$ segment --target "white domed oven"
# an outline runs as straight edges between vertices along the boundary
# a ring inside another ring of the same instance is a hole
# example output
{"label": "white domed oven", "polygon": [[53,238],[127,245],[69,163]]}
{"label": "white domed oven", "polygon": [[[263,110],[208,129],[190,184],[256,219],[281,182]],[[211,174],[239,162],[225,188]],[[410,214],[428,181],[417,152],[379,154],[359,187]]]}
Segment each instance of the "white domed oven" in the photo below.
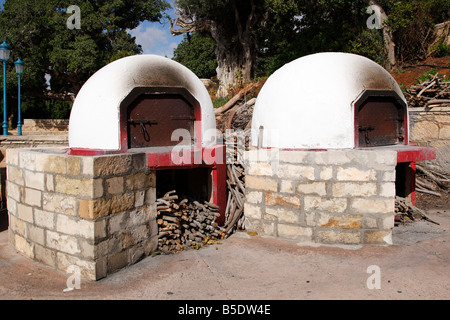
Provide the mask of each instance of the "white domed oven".
{"label": "white domed oven", "polygon": [[77,96],[72,109],[69,127],[69,145],[71,154],[89,156],[126,153],[146,153],[148,167],[157,170],[157,194],[162,194],[173,189],[220,205],[222,213],[226,204],[226,170],[224,146],[216,143],[216,122],[211,98],[202,82],[190,70],[178,63],[163,57],[152,55],[139,55],[120,59],[106,66],[93,75],[84,85]]}
{"label": "white domed oven", "polygon": [[[387,71],[372,61],[361,56],[339,53],[321,53],[301,58],[286,65],[277,71],[269,78],[259,94],[253,117],[252,142],[263,141],[262,147],[273,147],[285,149],[329,149],[371,147],[391,145],[408,145],[408,117],[406,101],[399,86]],[[264,133],[263,140],[259,136],[260,132]]]}
{"label": "white domed oven", "polygon": [[[409,197],[414,203],[415,162],[436,158],[435,150],[430,148],[420,148],[409,143],[409,119],[406,99],[397,83],[387,71],[375,62],[357,55],[341,53],[320,53],[298,59],[284,66],[268,78],[257,99],[252,120],[251,142],[253,149],[248,154],[248,197],[252,200],[247,204],[246,215],[259,231],[270,235],[326,243],[389,243],[390,227],[393,223],[395,196]],[[261,199],[252,203],[257,193]]]}
{"label": "white domed oven", "polygon": [[[154,252],[164,250],[159,241],[166,233],[162,227],[172,232],[176,247],[180,246],[180,231],[173,226],[180,224],[181,208],[174,201],[178,198],[184,209],[186,201],[208,204],[210,226],[225,223],[226,179],[225,146],[217,143],[215,119],[212,102],[202,82],[188,69],[169,59],[152,55],[140,55],[120,59],[99,70],[83,85],[73,105],[69,125],[69,148],[55,148],[8,150],[8,210],[12,245],[20,252],[35,260],[67,272],[72,272],[75,266],[84,278],[97,280],[139,261]],[[190,232],[196,242],[203,234]],[[170,217],[160,214],[162,200],[165,213],[169,212]],[[38,230],[29,233],[22,230]]]}

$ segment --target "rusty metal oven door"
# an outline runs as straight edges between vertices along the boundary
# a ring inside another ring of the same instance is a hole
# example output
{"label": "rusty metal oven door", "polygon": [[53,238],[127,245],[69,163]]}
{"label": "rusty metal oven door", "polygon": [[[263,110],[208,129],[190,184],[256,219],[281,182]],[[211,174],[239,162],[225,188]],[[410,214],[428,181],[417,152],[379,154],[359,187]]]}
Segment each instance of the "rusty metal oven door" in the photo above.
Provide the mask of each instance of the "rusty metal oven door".
{"label": "rusty metal oven door", "polygon": [[[194,107],[180,95],[176,94],[143,94],[136,99],[128,108],[127,122],[128,132],[128,140],[129,148],[141,148],[179,145],[180,143],[188,145],[192,144],[194,131]],[[172,133],[178,129],[184,129],[188,131],[191,138],[180,141],[172,141]]]}
{"label": "rusty metal oven door", "polygon": [[405,119],[404,108],[391,97],[369,97],[358,108],[356,117],[359,140],[359,147],[372,147],[393,145],[402,144],[405,142],[405,131],[404,126]]}

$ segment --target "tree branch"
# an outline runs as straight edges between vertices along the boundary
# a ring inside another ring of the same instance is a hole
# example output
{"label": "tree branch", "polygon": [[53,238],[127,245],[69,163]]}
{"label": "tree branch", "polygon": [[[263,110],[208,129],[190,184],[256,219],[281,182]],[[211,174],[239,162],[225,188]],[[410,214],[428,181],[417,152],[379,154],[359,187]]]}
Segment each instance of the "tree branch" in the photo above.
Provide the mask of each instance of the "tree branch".
{"label": "tree branch", "polygon": [[[197,27],[196,22],[194,21],[189,22],[182,20],[184,19],[180,16],[179,16],[175,19],[171,19],[170,22],[170,31],[173,36],[175,36],[196,31]],[[181,27],[178,29],[174,29],[174,25]]]}
{"label": "tree branch", "polygon": [[[170,20],[170,31],[173,36],[181,35],[187,33],[191,33],[197,31],[207,31],[212,33],[213,21],[207,19],[193,20],[189,17],[185,15],[181,12],[178,12],[178,18]],[[179,29],[174,29],[174,25],[180,27]]]}

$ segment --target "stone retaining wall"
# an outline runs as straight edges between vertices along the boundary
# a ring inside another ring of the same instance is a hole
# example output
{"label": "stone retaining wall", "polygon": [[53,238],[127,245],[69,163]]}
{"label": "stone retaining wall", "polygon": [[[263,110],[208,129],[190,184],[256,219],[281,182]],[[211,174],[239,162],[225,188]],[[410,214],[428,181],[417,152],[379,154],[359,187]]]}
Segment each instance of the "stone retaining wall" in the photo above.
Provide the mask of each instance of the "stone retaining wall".
{"label": "stone retaining wall", "polygon": [[67,134],[65,135],[50,135],[28,136],[13,136],[15,135],[0,136],[0,186],[1,184],[0,193],[0,209],[6,209],[6,199],[5,195],[6,177],[6,149],[25,148],[42,148],[55,147],[59,148],[68,146],[68,138]]}
{"label": "stone retaining wall", "polygon": [[419,146],[435,148],[437,153],[437,159],[430,162],[445,172],[450,172],[450,106],[430,109],[422,108],[410,108],[409,112],[411,125],[410,135],[411,134],[410,140]]}
{"label": "stone retaining wall", "polygon": [[8,149],[7,154],[7,202],[9,217],[10,241],[17,250],[33,259],[66,272],[73,264],[81,269],[81,275],[86,278],[96,280],[137,261],[157,249],[157,241],[155,173],[146,168],[146,154],[128,154],[88,157],[70,156],[67,149]]}
{"label": "stone retaining wall", "polygon": [[392,229],[394,225],[395,195],[395,186],[397,158],[396,152],[376,150],[370,151],[357,150],[315,151],[252,150],[246,153],[246,202],[245,206],[246,226],[262,235],[309,244],[313,243],[332,245],[387,245],[392,244]]}
{"label": "stone retaining wall", "polygon": [[69,119],[25,119],[22,128],[22,133],[25,135],[35,135],[40,134],[38,135],[53,134],[63,134],[68,132],[69,123]]}

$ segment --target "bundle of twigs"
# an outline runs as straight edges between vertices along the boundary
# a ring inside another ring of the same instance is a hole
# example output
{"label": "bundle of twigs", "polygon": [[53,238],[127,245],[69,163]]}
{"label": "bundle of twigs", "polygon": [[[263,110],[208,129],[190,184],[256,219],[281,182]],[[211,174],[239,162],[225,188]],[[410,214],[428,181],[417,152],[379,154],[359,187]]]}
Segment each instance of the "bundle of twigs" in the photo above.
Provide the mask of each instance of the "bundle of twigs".
{"label": "bundle of twigs", "polygon": [[439,107],[450,106],[450,82],[443,75],[439,75],[439,72],[434,75],[429,75],[429,79],[416,85],[410,86],[406,91],[406,98],[407,98],[409,107],[413,108],[418,107],[426,107],[430,108]]}
{"label": "bundle of twigs", "polygon": [[439,225],[441,224],[432,220],[426,213],[426,212],[420,209],[413,205],[409,199],[403,198],[397,196],[395,204],[395,223],[397,226],[401,224],[409,223],[422,220],[425,220],[435,224]]}
{"label": "bundle of twigs", "polygon": [[447,192],[450,181],[450,174],[441,173],[436,170],[419,165],[416,166],[418,174],[416,178],[416,191],[422,193],[433,195],[438,197],[442,197],[442,192]]}
{"label": "bundle of twigs", "polygon": [[250,130],[245,131],[236,131],[228,132],[226,137],[227,151],[227,183],[228,195],[227,204],[225,212],[226,221],[225,226],[225,232],[228,237],[235,231],[244,229],[244,215],[245,193],[245,176],[244,153],[248,148],[248,135]]}

